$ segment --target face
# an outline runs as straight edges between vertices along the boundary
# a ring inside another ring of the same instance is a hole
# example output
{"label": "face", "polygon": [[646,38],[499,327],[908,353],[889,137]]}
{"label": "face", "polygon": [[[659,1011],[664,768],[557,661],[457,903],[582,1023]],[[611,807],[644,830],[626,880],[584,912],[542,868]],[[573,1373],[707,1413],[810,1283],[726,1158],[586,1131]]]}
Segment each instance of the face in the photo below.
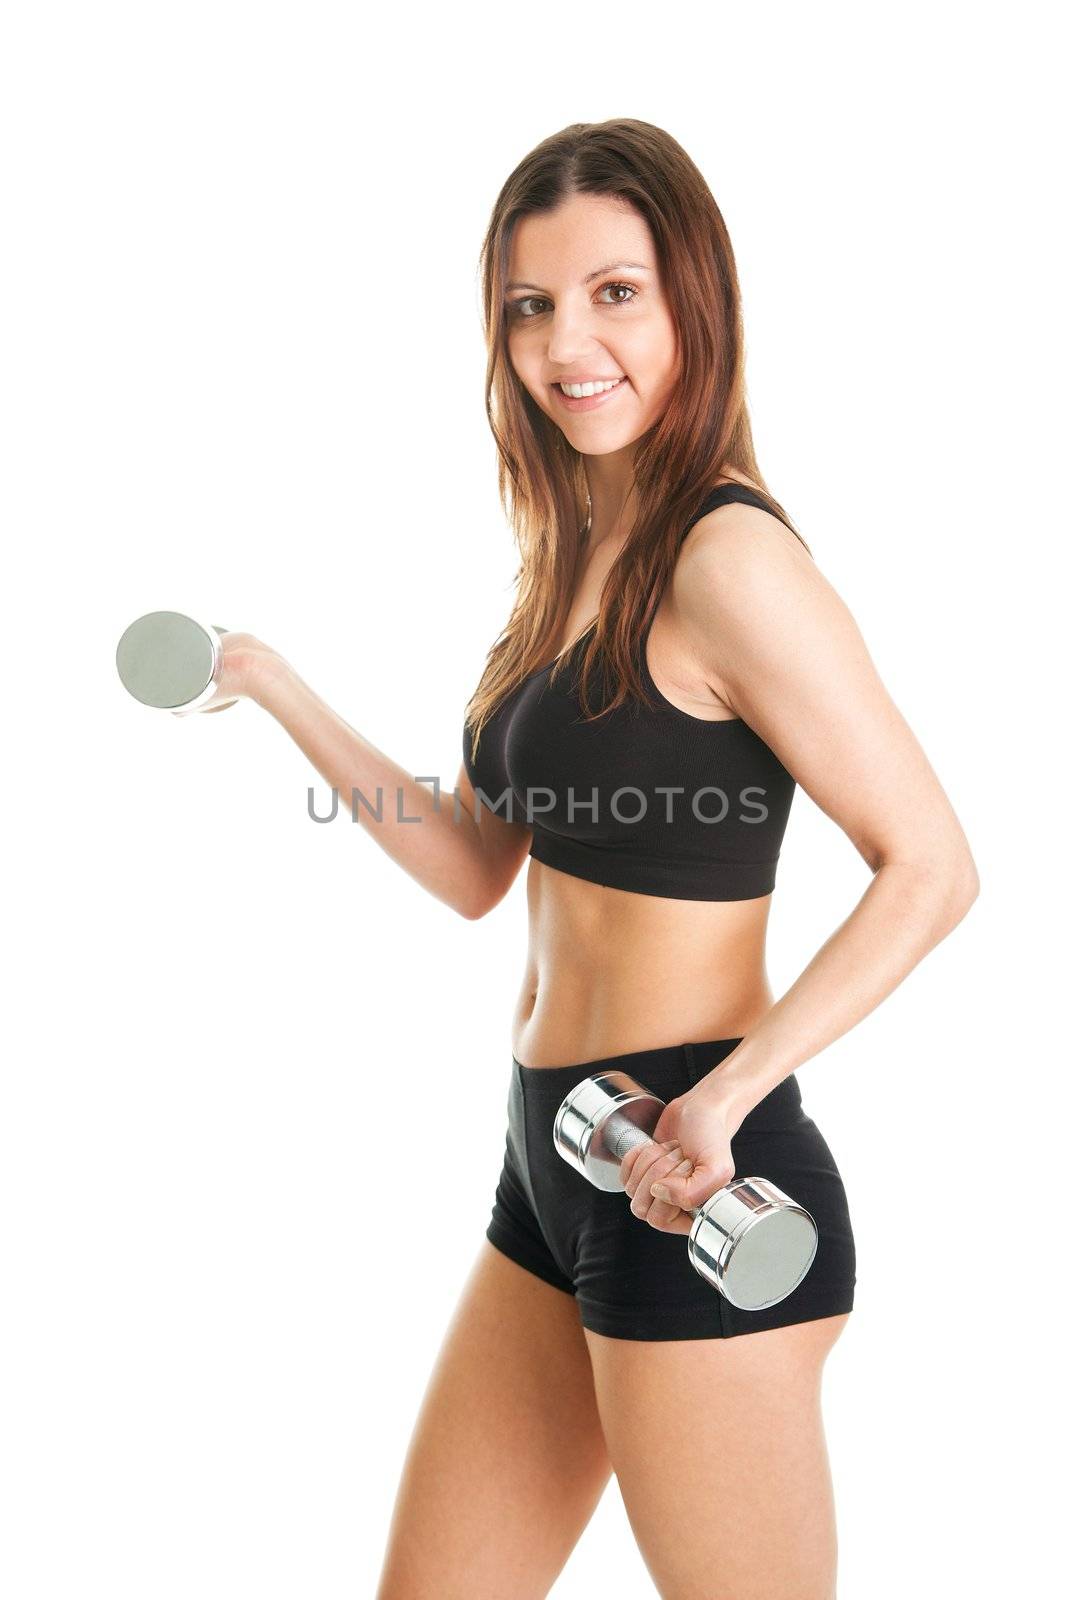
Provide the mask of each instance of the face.
{"label": "face", "polygon": [[[629,202],[611,197],[580,194],[569,197],[553,211],[524,217],[514,229],[505,293],[508,350],[517,375],[540,408],[555,422],[576,450],[589,456],[621,451],[641,437],[661,416],[678,377],[678,348],[674,324],[659,279],[653,237],[644,218]],[[618,380],[610,390],[571,400],[562,388],[595,380]]]}

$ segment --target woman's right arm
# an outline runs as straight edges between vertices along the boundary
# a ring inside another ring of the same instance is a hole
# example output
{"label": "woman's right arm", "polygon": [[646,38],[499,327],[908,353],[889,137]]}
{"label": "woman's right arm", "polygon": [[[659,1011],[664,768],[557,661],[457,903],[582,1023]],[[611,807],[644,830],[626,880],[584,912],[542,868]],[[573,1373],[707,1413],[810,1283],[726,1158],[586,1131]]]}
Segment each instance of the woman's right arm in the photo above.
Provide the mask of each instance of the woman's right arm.
{"label": "woman's right arm", "polygon": [[[434,789],[423,784],[362,736],[305,683],[286,660],[248,635],[224,635],[225,665],[218,695],[235,691],[254,700],[283,726],[347,809],[399,866],[431,893],[468,919],[481,918],[503,898],[529,853],[531,831],[479,805],[476,811],[474,793],[462,763],[454,792]],[[353,790],[359,791],[353,811]]]}

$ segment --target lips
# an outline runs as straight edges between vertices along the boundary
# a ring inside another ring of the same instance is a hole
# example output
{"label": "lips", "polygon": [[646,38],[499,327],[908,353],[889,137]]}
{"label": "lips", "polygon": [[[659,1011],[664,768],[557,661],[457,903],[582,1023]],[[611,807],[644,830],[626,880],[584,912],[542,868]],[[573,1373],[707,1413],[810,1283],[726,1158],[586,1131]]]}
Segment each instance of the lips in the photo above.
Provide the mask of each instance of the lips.
{"label": "lips", "polygon": [[610,403],[614,397],[626,390],[629,386],[629,381],[625,376],[611,388],[593,395],[573,399],[567,396],[558,383],[553,383],[551,387],[559,403],[569,411],[580,412],[598,409],[606,403]]}

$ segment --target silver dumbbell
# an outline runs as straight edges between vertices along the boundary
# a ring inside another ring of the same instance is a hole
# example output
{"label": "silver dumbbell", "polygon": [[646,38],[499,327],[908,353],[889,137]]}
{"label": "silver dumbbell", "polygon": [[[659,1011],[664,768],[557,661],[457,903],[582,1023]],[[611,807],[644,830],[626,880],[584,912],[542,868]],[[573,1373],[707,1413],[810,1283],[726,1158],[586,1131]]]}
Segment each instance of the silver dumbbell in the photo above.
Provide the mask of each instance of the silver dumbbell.
{"label": "silver dumbbell", "polygon": [[[154,611],[139,617],[125,630],[117,645],[116,662],[119,677],[130,694],[143,704],[181,714],[194,711],[213,696],[222,666],[223,652],[221,637],[227,629],[199,623],[189,616],[171,611]],[[235,697],[210,708],[213,712],[237,703]]]}
{"label": "silver dumbbell", "polygon": [[[787,1297],[805,1277],[815,1256],[818,1235],[815,1221],[807,1211],[768,1180],[756,1177],[732,1180],[689,1214],[695,1219],[688,1241],[689,1259],[698,1272],[734,1306],[747,1310],[765,1309]],[[636,1145],[648,1143],[666,1104],[622,1071],[605,1071],[585,1079],[564,1098],[554,1118],[553,1137],[557,1153],[598,1188],[608,1192],[624,1192],[619,1169],[623,1156]]]}

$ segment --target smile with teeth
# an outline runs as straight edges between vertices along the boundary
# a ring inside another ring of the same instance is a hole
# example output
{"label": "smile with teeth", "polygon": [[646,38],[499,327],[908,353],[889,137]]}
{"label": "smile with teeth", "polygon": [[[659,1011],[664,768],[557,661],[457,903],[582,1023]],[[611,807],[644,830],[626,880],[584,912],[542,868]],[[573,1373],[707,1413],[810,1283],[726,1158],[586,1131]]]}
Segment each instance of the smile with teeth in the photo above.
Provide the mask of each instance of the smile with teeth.
{"label": "smile with teeth", "polygon": [[582,398],[608,391],[622,382],[621,378],[615,380],[577,384],[560,384],[559,386],[564,394],[569,398]]}

